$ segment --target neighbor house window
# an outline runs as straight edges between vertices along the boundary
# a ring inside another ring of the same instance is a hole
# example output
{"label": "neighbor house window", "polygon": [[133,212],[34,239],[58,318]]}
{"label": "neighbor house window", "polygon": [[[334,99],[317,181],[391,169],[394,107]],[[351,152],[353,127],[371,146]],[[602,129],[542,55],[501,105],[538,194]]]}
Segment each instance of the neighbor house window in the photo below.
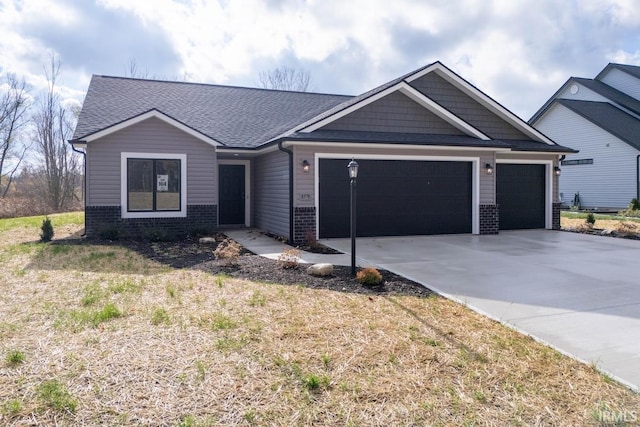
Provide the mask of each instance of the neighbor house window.
{"label": "neighbor house window", "polygon": [[186,164],[186,155],[127,153],[122,153],[122,185],[123,217],[160,217],[185,216],[186,190],[185,174]]}

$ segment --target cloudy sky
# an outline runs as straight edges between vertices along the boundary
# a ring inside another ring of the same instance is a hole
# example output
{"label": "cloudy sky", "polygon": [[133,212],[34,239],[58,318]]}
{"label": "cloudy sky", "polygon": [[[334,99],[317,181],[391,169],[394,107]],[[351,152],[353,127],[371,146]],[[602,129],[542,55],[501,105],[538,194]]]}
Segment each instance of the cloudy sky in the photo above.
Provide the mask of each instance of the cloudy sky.
{"label": "cloudy sky", "polygon": [[313,91],[355,95],[436,60],[440,61],[523,118],[528,119],[569,76],[592,77],[609,62],[640,64],[640,8],[634,0],[230,0],[0,0],[0,72],[12,72],[25,77],[36,89],[44,85],[43,68],[53,52],[62,62],[62,72],[59,82],[66,98],[82,100],[92,74],[125,75],[132,57],[140,71],[153,77],[232,85],[257,86],[259,72],[285,65],[310,71]]}

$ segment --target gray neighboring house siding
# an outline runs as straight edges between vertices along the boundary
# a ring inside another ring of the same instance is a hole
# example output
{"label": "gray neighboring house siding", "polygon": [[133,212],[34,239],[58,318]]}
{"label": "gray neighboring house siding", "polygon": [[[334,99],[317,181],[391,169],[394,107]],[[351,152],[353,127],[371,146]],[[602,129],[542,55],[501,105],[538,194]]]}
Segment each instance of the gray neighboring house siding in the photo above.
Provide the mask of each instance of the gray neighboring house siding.
{"label": "gray neighboring house siding", "polygon": [[288,154],[281,151],[275,151],[255,158],[252,162],[253,166],[252,170],[253,182],[253,203],[254,225],[271,233],[282,236],[289,237],[289,163]]}
{"label": "gray neighboring house siding", "polygon": [[[172,235],[186,234],[190,232],[213,230],[217,227],[217,197],[215,181],[216,152],[214,147],[195,138],[156,118],[151,118],[92,142],[86,156],[87,173],[91,175],[91,185],[87,186],[86,201],[87,217],[86,234],[91,238],[116,228],[122,236],[139,237],[146,233],[151,234],[156,229],[162,229]],[[143,158],[145,153],[187,154],[187,218],[121,218],[121,152],[139,152]]]}
{"label": "gray neighboring house siding", "polygon": [[[617,210],[626,208],[632,198],[637,196],[640,185],[637,179],[638,157],[640,151],[640,67],[621,64],[608,64],[594,79],[570,77],[558,90],[530,119],[529,123],[559,143],[576,148],[580,152],[567,154],[564,160],[569,163],[562,166],[562,175],[559,189],[562,205],[567,208],[572,205],[576,194],[580,195],[581,207],[602,210]],[[579,164],[570,164],[577,161],[584,162]]]}

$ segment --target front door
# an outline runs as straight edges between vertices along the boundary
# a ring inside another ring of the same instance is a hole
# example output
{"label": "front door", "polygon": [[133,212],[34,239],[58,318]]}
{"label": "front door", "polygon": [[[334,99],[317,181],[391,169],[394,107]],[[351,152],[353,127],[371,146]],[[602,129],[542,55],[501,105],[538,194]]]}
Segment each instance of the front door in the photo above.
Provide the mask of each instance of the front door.
{"label": "front door", "polygon": [[245,165],[219,165],[219,224],[224,225],[230,225],[245,224]]}

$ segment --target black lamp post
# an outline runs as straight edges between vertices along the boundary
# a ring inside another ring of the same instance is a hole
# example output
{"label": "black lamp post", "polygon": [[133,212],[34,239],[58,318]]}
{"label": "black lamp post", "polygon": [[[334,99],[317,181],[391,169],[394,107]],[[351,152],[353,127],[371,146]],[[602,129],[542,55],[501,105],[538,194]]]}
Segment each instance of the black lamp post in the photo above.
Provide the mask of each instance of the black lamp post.
{"label": "black lamp post", "polygon": [[351,249],[351,273],[354,277],[356,274],[356,181],[358,173],[358,164],[353,158],[348,165],[348,168],[350,180],[350,219]]}

